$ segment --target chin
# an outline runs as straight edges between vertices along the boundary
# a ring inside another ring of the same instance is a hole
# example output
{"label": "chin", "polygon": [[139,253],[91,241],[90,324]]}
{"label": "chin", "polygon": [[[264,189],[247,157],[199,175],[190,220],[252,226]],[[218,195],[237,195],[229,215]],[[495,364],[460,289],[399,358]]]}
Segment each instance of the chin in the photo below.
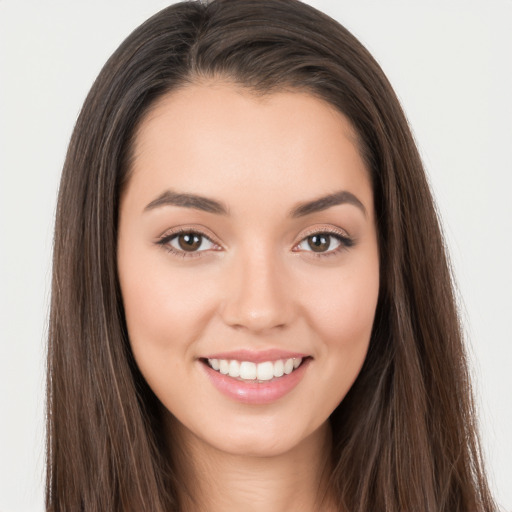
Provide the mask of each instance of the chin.
{"label": "chin", "polygon": [[243,457],[277,457],[289,452],[299,445],[301,440],[297,437],[284,436],[282,432],[280,436],[264,434],[260,432],[252,432],[237,436],[233,435],[226,443],[226,439],[219,440],[215,447],[220,450],[231,455]]}
{"label": "chin", "polygon": [[[255,418],[254,420],[236,421],[228,426],[227,419],[217,426],[207,422],[208,430],[193,432],[195,438],[200,440],[214,450],[222,452],[227,455],[242,457],[260,457],[264,458],[277,457],[288,453],[296,449],[301,449],[306,445],[319,439],[325,439],[325,435],[328,430],[328,420],[318,426],[312,422],[305,422],[301,425],[295,421],[295,425],[289,421],[275,421],[275,418]],[[186,431],[190,432],[187,428],[182,425]]]}

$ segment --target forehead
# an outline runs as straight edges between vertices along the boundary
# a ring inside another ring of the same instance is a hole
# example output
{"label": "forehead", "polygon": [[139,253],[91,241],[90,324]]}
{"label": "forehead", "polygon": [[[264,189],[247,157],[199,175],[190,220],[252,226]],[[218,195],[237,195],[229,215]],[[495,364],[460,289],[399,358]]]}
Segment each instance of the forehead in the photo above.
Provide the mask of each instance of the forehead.
{"label": "forehead", "polygon": [[372,198],[369,176],[358,148],[356,132],[346,117],[328,103],[304,92],[286,91],[257,96],[246,89],[230,84],[213,82],[199,85],[191,85],[170,93],[159,100],[148,113],[138,129],[133,150],[131,185],[149,201],[167,188],[226,199],[229,203],[240,204],[255,197],[272,195],[282,197],[282,202],[305,199],[342,190],[348,190],[361,196],[371,209]]}

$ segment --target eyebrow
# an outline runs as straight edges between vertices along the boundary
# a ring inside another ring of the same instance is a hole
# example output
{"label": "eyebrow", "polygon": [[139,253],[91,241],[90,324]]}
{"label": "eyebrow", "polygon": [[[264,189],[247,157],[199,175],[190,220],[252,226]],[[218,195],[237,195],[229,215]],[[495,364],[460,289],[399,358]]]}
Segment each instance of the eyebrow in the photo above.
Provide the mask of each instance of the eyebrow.
{"label": "eyebrow", "polygon": [[[171,190],[167,190],[148,204],[143,210],[146,211],[165,206],[175,206],[195,209],[215,214],[228,215],[228,208],[218,201],[206,197],[188,193],[179,193]],[[367,212],[362,202],[353,194],[347,191],[339,191],[316,199],[311,201],[300,203],[290,211],[290,217],[297,218],[305,216],[325,210],[337,205],[350,204],[359,208],[366,217]]]}
{"label": "eyebrow", "polygon": [[296,218],[301,217],[325,210],[334,206],[345,204],[350,204],[360,209],[366,217],[367,216],[367,212],[362,202],[353,194],[347,191],[339,191],[308,202],[300,203],[297,207],[293,208],[290,214],[291,218]]}
{"label": "eyebrow", "polygon": [[228,214],[228,210],[221,202],[198,195],[186,193],[178,193],[171,190],[167,190],[148,204],[144,209],[145,212],[163,206],[176,206],[201,210],[210,213],[226,215]]}

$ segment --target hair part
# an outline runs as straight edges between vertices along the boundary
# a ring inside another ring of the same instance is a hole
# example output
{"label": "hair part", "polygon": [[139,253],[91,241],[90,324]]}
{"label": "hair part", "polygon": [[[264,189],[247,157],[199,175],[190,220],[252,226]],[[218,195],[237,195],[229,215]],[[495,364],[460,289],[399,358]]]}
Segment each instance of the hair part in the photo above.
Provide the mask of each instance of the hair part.
{"label": "hair part", "polygon": [[133,145],[138,126],[158,99],[181,87],[206,80],[223,79],[261,95],[286,90],[303,90],[327,102],[347,117],[353,126],[372,181],[379,241],[381,273],[380,294],[368,355],[357,381],[331,417],[334,445],[331,484],[341,508],[353,512],[380,510],[490,511],[495,509],[485,478],[479,446],[465,352],[442,235],[423,167],[402,109],[385,75],[370,54],[346,29],[327,16],[296,0],[215,0],[211,2],[183,2],[164,9],[134,31],[106,63],[86,99],[70,143],[62,175],[56,218],[48,357],[47,487],[46,503],[47,511],[179,511],[177,468],[165,442],[159,402],[139,372],[130,349],[118,279],[116,257],[118,212],[121,193],[129,178]]}

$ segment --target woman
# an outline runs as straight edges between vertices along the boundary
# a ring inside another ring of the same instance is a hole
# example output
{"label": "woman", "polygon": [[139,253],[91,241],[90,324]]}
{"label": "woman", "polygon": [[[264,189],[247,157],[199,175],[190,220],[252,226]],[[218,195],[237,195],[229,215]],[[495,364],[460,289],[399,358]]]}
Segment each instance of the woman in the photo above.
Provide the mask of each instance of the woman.
{"label": "woman", "polygon": [[444,247],[430,193],[410,131],[392,89],[374,59],[343,27],[310,7],[293,0],[217,0],[210,3],[186,2],[163,10],[137,29],[110,58],[87,98],[70,144],[60,188],[56,228],[49,352],[49,402],[47,510],[261,510],[494,510],[480,459],[465,358]]}

